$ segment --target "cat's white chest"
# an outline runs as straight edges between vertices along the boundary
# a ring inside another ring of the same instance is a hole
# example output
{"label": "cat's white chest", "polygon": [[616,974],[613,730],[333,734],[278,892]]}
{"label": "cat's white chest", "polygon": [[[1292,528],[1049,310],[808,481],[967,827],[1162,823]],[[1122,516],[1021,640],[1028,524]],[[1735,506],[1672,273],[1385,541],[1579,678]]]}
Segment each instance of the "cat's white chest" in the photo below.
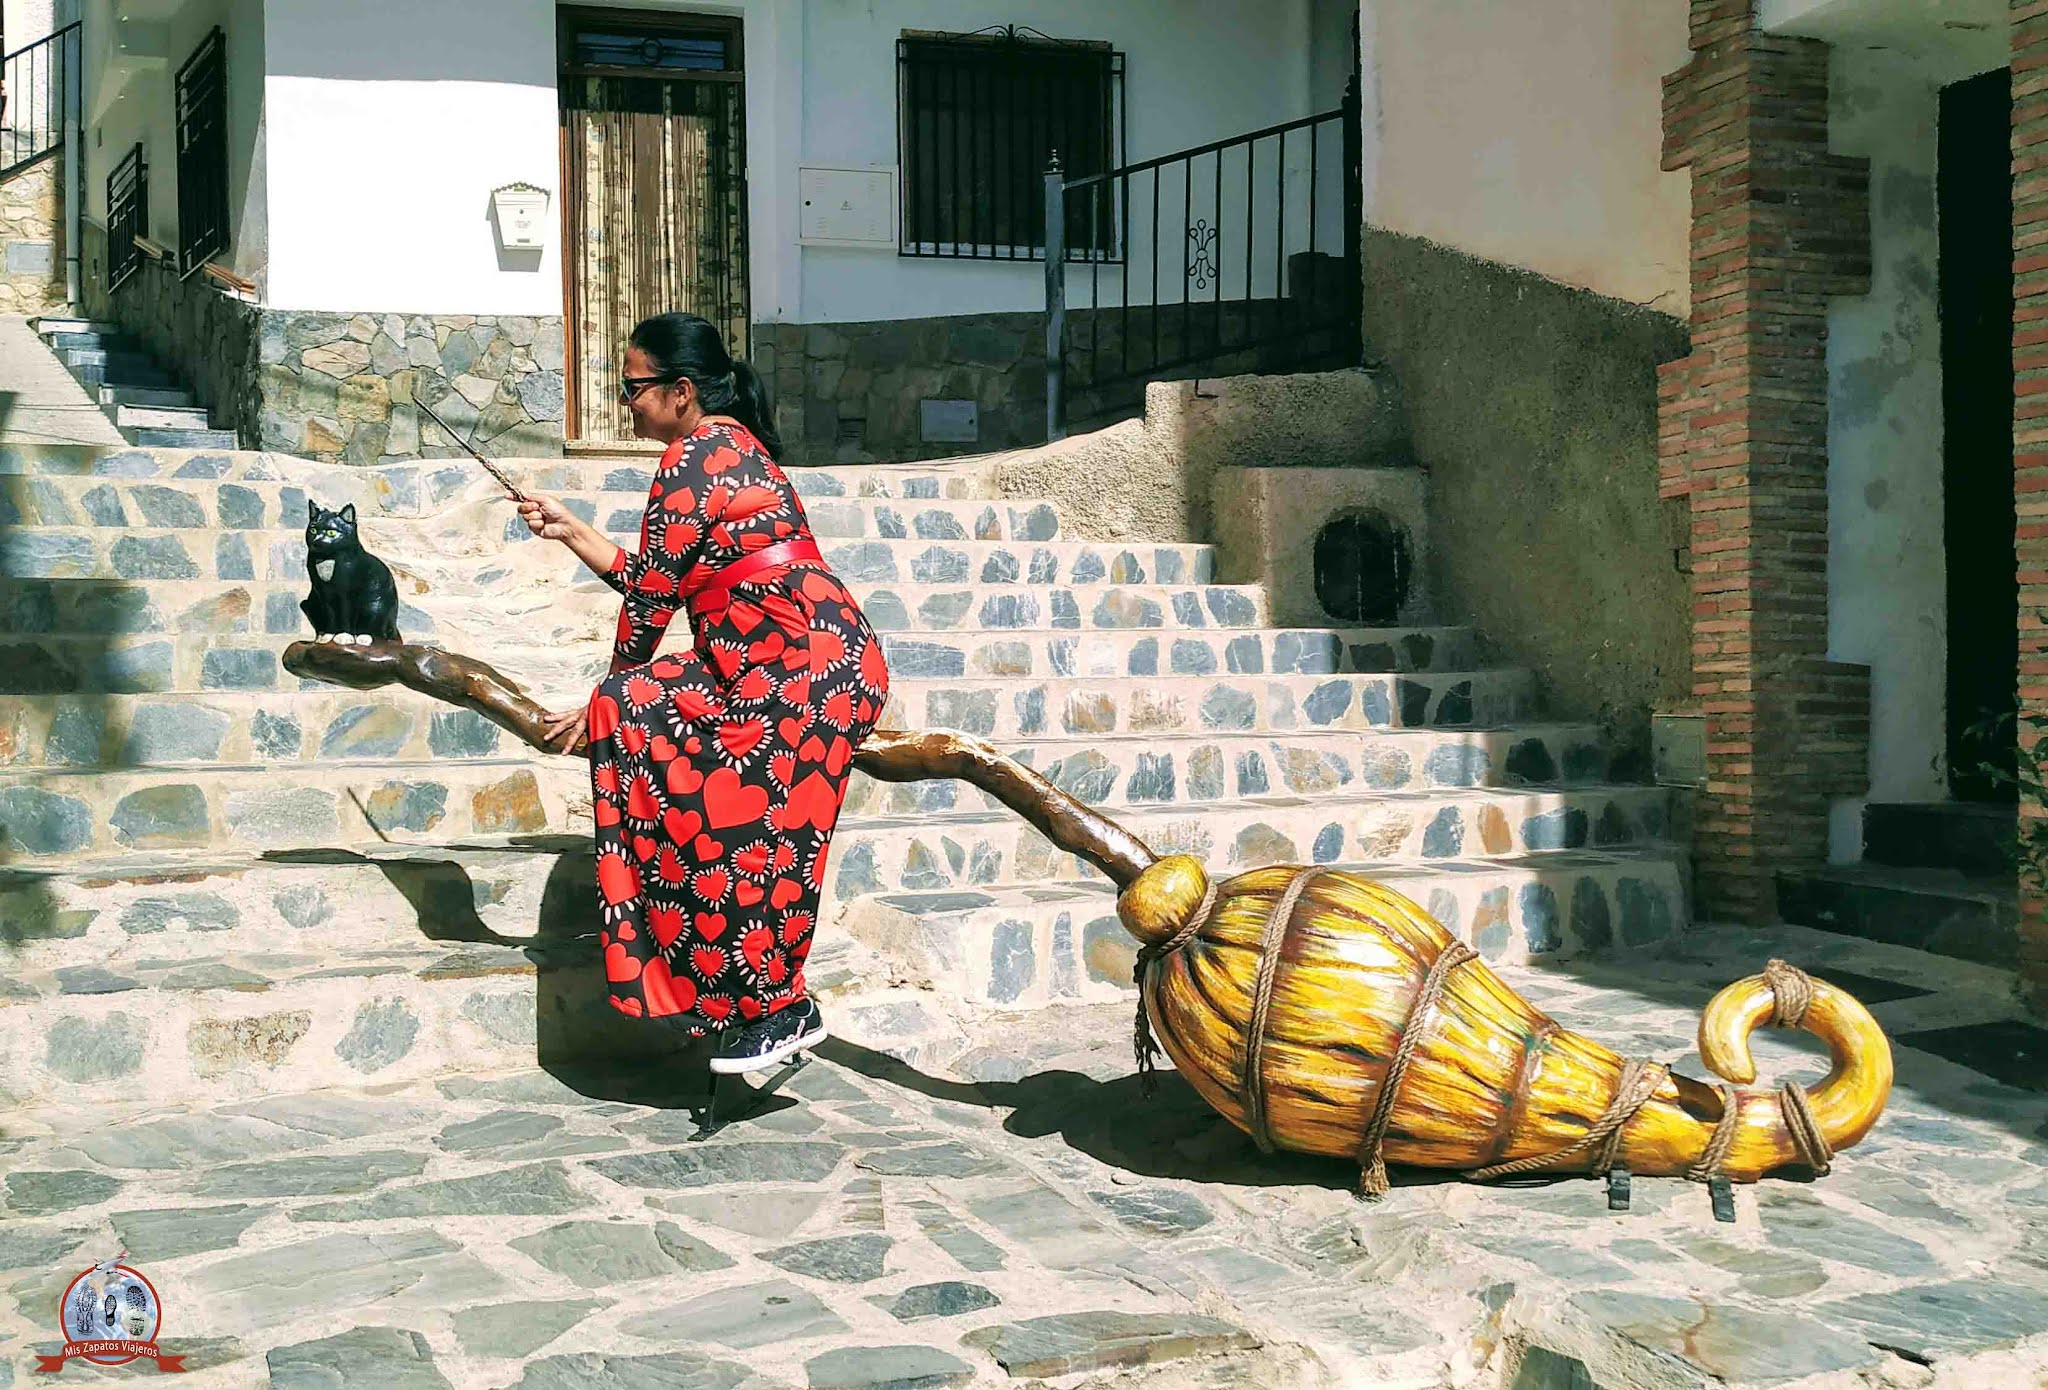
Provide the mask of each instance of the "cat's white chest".
{"label": "cat's white chest", "polygon": [[336,567],[336,561],[332,559],[314,561],[313,569],[317,578],[323,582],[331,581]]}

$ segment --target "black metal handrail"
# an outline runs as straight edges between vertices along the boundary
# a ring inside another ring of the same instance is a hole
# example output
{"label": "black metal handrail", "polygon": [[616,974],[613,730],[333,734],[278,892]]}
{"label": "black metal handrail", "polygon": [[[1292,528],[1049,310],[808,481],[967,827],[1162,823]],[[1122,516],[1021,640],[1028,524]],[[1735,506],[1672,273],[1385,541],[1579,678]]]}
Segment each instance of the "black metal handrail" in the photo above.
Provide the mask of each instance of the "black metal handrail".
{"label": "black metal handrail", "polygon": [[117,289],[140,267],[143,255],[136,238],[147,238],[149,228],[147,166],[142,143],[138,141],[110,173],[107,184],[109,293]]}
{"label": "black metal handrail", "polygon": [[80,39],[83,25],[77,20],[0,58],[0,179],[7,178],[56,152],[63,145],[66,111],[75,118],[81,89]]}
{"label": "black metal handrail", "polygon": [[[1161,377],[1181,368],[1279,348],[1355,360],[1359,334],[1360,110],[1355,77],[1342,107],[1103,171],[1068,176],[1056,155],[1045,177],[1047,431],[1050,439],[1064,434],[1070,394],[1078,384],[1102,402],[1111,388]],[[1070,228],[1089,228],[1088,246],[1115,244],[1122,264],[1069,254]],[[1086,262],[1086,306],[1069,306],[1071,260]],[[1070,313],[1085,313],[1085,330],[1069,333]]]}

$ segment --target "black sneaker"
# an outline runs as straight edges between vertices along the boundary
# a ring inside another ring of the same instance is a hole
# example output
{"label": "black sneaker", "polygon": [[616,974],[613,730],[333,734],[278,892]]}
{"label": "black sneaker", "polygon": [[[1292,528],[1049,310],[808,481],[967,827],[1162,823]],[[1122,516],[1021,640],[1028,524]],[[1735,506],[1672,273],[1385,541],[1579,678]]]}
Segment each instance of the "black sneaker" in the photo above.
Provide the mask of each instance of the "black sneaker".
{"label": "black sneaker", "polygon": [[708,1066],[714,1074],[734,1074],[766,1069],[780,1064],[796,1053],[814,1047],[829,1036],[816,1002],[808,998],[726,1035]]}

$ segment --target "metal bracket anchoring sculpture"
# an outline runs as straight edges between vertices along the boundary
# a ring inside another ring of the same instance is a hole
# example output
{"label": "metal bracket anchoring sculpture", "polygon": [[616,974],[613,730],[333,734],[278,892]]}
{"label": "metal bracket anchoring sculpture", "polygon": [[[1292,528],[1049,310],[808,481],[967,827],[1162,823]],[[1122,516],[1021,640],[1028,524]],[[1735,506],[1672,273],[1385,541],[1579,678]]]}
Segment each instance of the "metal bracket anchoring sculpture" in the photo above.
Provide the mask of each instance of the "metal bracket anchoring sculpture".
{"label": "metal bracket anchoring sculpture", "polygon": [[[1271,866],[1215,883],[1194,858],[1156,855],[1127,831],[981,741],[951,733],[876,732],[854,756],[858,770],[890,783],[954,777],[978,786],[1117,884],[1119,918],[1139,942],[1137,1054],[1146,1073],[1158,1047],[1210,1105],[1262,1147],[1358,1160],[1366,1196],[1386,1190],[1386,1163],[1459,1170],[1474,1178],[1614,1171],[1748,1182],[1785,1167],[1825,1172],[1834,1153],[1863,1139],[1883,1111],[1893,1078],[1890,1046],[1878,1023],[1851,995],[1779,962],[1720,991],[1707,1006],[1699,1027],[1699,1056],[1720,1082],[1695,1081],[1648,1060],[1626,1058],[1538,1012],[1419,905],[1361,874],[1317,867]],[[574,754],[581,748],[547,748],[540,707],[490,666],[436,649],[407,645],[354,648],[297,643],[283,657],[293,674],[365,689],[395,683],[476,711],[540,750]],[[1832,1070],[1816,1088],[1756,1089],[1749,1037],[1766,1024],[1801,1027],[1829,1043]]]}

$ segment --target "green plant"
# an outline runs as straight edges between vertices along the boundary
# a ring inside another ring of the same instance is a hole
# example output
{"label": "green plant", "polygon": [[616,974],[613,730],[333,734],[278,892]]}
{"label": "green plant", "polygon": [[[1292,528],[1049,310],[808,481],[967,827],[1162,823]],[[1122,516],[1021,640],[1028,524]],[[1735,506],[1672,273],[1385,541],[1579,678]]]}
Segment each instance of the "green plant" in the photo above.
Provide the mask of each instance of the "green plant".
{"label": "green plant", "polygon": [[1963,745],[1987,751],[1966,764],[1972,771],[2016,792],[2020,809],[2011,855],[2024,883],[2037,886],[2048,885],[2048,816],[2028,814],[2028,808],[2048,808],[2048,714],[2019,711],[2016,707],[1979,721],[1964,730]]}

